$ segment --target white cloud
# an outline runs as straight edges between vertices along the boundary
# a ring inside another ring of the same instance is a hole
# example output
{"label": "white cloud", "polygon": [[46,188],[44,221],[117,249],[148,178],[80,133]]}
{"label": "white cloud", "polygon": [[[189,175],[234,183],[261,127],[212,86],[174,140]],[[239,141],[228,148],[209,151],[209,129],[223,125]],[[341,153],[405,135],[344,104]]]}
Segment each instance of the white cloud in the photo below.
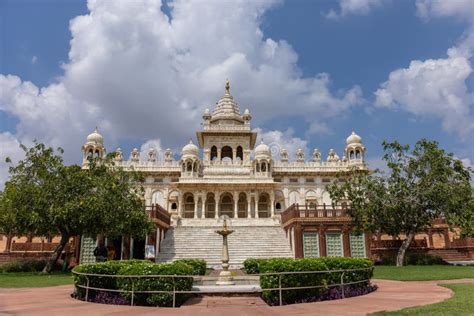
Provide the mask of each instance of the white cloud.
{"label": "white cloud", "polygon": [[474,101],[474,95],[468,88],[466,81],[473,71],[470,60],[472,49],[472,36],[467,36],[462,43],[456,47],[450,48],[447,52],[447,58],[422,60],[413,60],[407,68],[398,69],[391,72],[387,81],[381,84],[380,88],[375,93],[377,106],[384,107],[398,108],[413,114],[421,116],[433,116],[441,119],[443,127],[447,131],[455,132],[465,140],[471,137],[474,130],[474,118],[472,114],[472,109]]}
{"label": "white cloud", "polygon": [[286,149],[290,160],[295,160],[297,150],[302,149],[305,153],[307,158],[308,150],[308,142],[294,135],[294,130],[291,128],[289,128],[285,131],[274,130],[270,131],[264,131],[259,128],[253,130],[258,133],[257,145],[262,141],[269,146],[273,159],[279,159],[281,149]]}
{"label": "white cloud", "polygon": [[34,55],[31,59],[31,64],[36,64],[37,60],[38,62],[38,57]]}
{"label": "white cloud", "polygon": [[109,151],[114,150],[120,140],[161,139],[160,145],[174,148],[181,147],[200,126],[201,116],[206,107],[211,108],[223,92],[225,78],[230,78],[232,92],[242,109],[249,108],[254,118],[253,126],[291,113],[305,118],[310,117],[322,122],[329,117],[334,117],[362,102],[362,92],[357,86],[335,94],[331,92],[331,81],[328,74],[319,74],[312,77],[303,77],[297,65],[298,55],[287,42],[265,37],[260,27],[262,14],[280,1],[192,1],[178,0],[171,3],[171,19],[161,11],[161,0],[111,1],[90,0],[88,4],[89,14],[74,18],[70,23],[71,38],[68,62],[63,65],[64,74],[49,86],[39,87],[16,76],[0,75],[0,109],[17,118],[19,122],[14,137],[23,142],[34,138],[53,146],[63,146],[66,151],[66,162],[79,162],[81,145],[90,131],[98,124]]}
{"label": "white cloud", "polygon": [[441,17],[454,16],[464,20],[474,22],[474,0],[416,0],[417,15],[426,20],[427,20],[431,17]]}
{"label": "white cloud", "polygon": [[348,15],[363,15],[367,14],[378,7],[382,6],[384,2],[388,2],[385,0],[339,0],[339,13],[334,10],[330,10],[326,15],[327,18],[334,19],[338,19],[344,17]]}
{"label": "white cloud", "polygon": [[16,163],[23,158],[24,154],[17,139],[9,132],[0,133],[0,186],[1,184],[0,190],[3,186],[3,184],[8,178],[8,169],[11,164],[5,162],[7,157],[11,159],[12,163]]}
{"label": "white cloud", "polygon": [[163,154],[161,144],[161,140],[159,139],[151,139],[142,144],[140,148],[140,156],[142,160],[147,160],[149,151],[151,149],[155,150],[157,157],[158,161],[163,159]]}

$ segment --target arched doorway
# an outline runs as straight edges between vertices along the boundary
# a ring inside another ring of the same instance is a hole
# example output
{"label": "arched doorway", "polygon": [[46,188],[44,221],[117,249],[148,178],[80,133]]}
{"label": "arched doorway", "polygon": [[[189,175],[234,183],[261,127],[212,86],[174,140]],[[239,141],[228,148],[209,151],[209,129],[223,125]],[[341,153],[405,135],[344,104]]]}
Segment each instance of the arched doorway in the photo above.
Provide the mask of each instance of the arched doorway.
{"label": "arched doorway", "polygon": [[215,199],[213,194],[208,194],[207,198],[206,198],[205,217],[208,218],[213,218],[215,217],[216,205]]}
{"label": "arched doorway", "polygon": [[248,211],[247,209],[248,205],[246,195],[245,193],[241,193],[239,194],[238,207],[238,218],[246,218],[248,215]]}
{"label": "arched doorway", "polygon": [[226,215],[232,218],[233,216],[234,203],[232,195],[230,193],[226,193],[222,195],[219,207],[219,216]]}
{"label": "arched doorway", "polygon": [[270,205],[269,201],[270,201],[269,197],[267,193],[264,193],[259,196],[258,207],[258,214],[260,218],[265,218],[270,217]]}
{"label": "arched doorway", "polygon": [[193,218],[194,216],[194,199],[193,195],[189,193],[190,194],[186,194],[184,198],[185,205],[184,206],[184,218]]}

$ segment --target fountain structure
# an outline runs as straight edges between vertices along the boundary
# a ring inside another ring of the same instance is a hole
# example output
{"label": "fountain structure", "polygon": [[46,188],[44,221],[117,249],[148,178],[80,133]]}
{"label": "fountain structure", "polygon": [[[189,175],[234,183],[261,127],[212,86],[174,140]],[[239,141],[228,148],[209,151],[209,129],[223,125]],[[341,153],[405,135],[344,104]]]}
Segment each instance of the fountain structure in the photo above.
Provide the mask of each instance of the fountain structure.
{"label": "fountain structure", "polygon": [[234,231],[228,228],[227,223],[227,219],[225,216],[223,219],[223,228],[215,232],[223,237],[222,254],[222,270],[219,275],[216,285],[235,285],[231,272],[229,270],[229,254],[228,247],[227,236],[233,233]]}

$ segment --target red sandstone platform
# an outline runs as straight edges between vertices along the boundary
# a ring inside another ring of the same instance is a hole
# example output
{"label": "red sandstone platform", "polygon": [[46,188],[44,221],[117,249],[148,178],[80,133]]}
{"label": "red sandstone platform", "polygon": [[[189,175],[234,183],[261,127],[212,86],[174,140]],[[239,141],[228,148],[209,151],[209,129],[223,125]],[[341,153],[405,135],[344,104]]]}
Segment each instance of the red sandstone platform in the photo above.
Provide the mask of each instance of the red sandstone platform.
{"label": "red sandstone platform", "polygon": [[0,289],[0,315],[85,315],[89,316],[98,315],[189,315],[196,316],[203,315],[207,316],[220,315],[313,315],[365,315],[369,313],[380,311],[391,311],[409,307],[437,303],[453,296],[451,290],[437,285],[439,283],[457,283],[474,282],[474,278],[461,280],[412,282],[406,282],[383,280],[374,280],[379,287],[378,290],[367,295],[340,300],[272,307],[268,306],[259,297],[210,297],[196,298],[189,301],[183,307],[174,309],[170,308],[135,307],[98,304],[82,302],[71,298],[72,286],[61,286],[44,288]]}

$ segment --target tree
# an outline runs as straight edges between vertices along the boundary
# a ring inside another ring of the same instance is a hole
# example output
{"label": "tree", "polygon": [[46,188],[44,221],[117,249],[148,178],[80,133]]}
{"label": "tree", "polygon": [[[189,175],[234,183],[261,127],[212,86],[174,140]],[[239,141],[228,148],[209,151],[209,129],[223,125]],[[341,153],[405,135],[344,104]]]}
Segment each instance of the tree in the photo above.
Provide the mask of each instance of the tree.
{"label": "tree", "polygon": [[405,254],[416,234],[424,231],[432,225],[433,220],[441,218],[451,225],[458,225],[463,231],[464,235],[472,234],[474,225],[472,209],[474,205],[470,180],[471,169],[464,167],[462,162],[438,147],[438,142],[421,139],[415,145],[411,152],[409,145],[402,145],[397,142],[383,142],[384,156],[389,171],[387,175],[381,174],[377,172],[371,173],[356,171],[343,183],[333,183],[328,189],[334,201],[348,201],[350,205],[348,212],[354,219],[355,225],[358,230],[367,230],[373,232],[383,232],[393,236],[402,234],[406,236],[398,250],[397,257],[397,266],[403,266]]}
{"label": "tree", "polygon": [[78,235],[94,235],[98,234],[144,236],[151,230],[151,223],[144,209],[142,180],[136,172],[125,172],[120,168],[114,166],[110,156],[104,160],[100,159],[90,160],[87,168],[83,169],[77,165],[65,166],[61,157],[62,149],[57,150],[58,154],[51,148],[36,142],[32,148],[21,146],[25,152],[25,158],[15,166],[10,167],[11,177],[6,186],[16,188],[11,196],[11,206],[19,214],[30,213],[27,221],[29,230],[36,235],[60,235],[61,239],[54,251],[43,272],[50,272],[54,266],[71,237]]}

